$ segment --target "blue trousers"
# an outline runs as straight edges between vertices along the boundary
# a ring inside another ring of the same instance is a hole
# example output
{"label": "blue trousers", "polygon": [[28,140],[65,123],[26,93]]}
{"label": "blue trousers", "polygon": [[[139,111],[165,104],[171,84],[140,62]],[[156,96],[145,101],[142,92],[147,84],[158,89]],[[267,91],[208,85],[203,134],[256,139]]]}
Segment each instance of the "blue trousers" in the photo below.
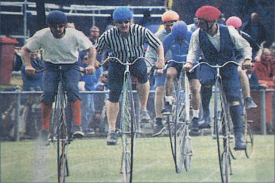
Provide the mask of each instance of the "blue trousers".
{"label": "blue trousers", "polygon": [[45,62],[44,65],[45,65],[45,69],[43,77],[43,96],[42,94],[41,102],[46,104],[50,104],[54,102],[54,98],[57,92],[60,73],[62,71],[62,75],[64,84],[64,88],[67,94],[67,100],[70,102],[74,102],[79,99],[80,100],[78,84],[80,75],[80,71],[79,66],[77,62],[73,64],[53,64],[49,62]]}

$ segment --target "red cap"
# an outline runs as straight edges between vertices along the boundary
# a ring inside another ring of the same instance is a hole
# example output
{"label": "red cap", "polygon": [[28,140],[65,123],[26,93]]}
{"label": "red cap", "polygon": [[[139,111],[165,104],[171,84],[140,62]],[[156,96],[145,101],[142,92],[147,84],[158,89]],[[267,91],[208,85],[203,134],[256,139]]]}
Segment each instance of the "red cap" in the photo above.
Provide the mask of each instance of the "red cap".
{"label": "red cap", "polygon": [[221,13],[218,9],[212,6],[206,5],[207,6],[203,6],[197,10],[195,15],[198,19],[199,18],[203,19],[207,21],[217,20],[219,17]]}

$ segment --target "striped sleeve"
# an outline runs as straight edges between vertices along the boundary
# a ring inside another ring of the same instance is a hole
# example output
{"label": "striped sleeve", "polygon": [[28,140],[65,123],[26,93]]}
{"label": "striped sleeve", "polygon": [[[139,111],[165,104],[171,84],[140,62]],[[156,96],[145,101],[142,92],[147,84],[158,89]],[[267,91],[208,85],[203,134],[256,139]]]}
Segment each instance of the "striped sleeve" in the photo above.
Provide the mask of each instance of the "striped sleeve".
{"label": "striped sleeve", "polygon": [[146,43],[151,46],[151,47],[155,49],[160,45],[161,45],[161,43],[160,39],[155,36],[151,31],[145,28],[145,33]]}

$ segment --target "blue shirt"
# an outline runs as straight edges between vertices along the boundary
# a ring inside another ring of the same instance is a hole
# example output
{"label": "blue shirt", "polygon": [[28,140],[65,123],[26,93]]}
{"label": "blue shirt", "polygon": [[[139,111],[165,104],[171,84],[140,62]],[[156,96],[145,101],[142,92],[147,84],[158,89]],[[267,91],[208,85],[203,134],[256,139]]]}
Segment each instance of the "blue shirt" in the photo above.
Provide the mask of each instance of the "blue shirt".
{"label": "blue shirt", "polygon": [[[92,75],[86,74],[88,75],[80,76],[79,82],[80,81],[84,81],[85,83],[85,90],[88,91],[95,91],[95,86],[98,81],[98,77],[97,79],[96,75]],[[80,66],[84,68],[88,67],[81,64]]]}
{"label": "blue shirt", "polygon": [[[17,55],[16,54],[15,66],[14,70],[17,71],[21,69],[22,78],[23,82],[23,90],[26,91],[30,91],[31,87],[32,88],[37,91],[38,90],[43,90],[43,72],[36,73],[35,75],[27,75],[25,70],[25,66],[22,62],[21,56]],[[39,59],[38,58],[35,60],[31,58],[31,60],[30,58],[31,64],[36,70],[41,71],[43,68],[43,62]]]}
{"label": "blue shirt", "polygon": [[171,33],[165,37],[165,38],[163,41],[164,52],[165,54],[170,50],[172,54],[172,60],[185,62],[188,52],[190,41],[192,33],[191,31],[188,31],[185,41],[184,41],[181,43],[177,42],[174,35]]}

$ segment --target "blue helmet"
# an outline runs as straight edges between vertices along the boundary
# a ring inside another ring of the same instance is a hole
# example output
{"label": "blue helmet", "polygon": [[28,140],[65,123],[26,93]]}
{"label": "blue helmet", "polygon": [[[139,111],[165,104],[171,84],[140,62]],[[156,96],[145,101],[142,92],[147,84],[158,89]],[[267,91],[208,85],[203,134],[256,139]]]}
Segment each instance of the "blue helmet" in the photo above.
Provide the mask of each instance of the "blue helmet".
{"label": "blue helmet", "polygon": [[187,25],[184,21],[178,21],[173,25],[172,30],[172,34],[175,38],[176,39],[186,39],[187,34],[188,30]]}
{"label": "blue helmet", "polygon": [[49,13],[47,17],[47,24],[58,24],[67,23],[67,17],[63,12],[59,11],[53,11]]}
{"label": "blue helmet", "polygon": [[113,13],[113,17],[114,21],[119,21],[123,20],[132,19],[133,17],[133,13],[129,8],[125,7],[120,7],[116,9],[115,9]]}

